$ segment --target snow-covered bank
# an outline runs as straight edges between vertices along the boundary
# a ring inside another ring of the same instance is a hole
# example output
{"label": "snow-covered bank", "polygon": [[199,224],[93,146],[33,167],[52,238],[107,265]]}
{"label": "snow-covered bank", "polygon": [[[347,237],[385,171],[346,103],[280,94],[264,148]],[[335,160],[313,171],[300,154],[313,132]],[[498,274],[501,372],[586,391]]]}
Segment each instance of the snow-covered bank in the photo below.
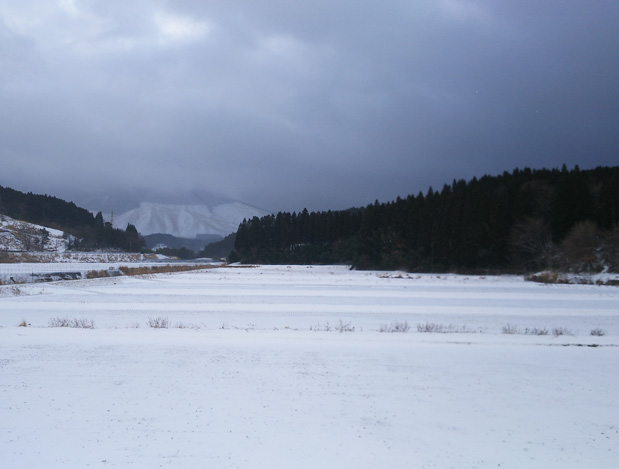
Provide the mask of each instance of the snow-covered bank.
{"label": "snow-covered bank", "polygon": [[64,274],[74,274],[73,279],[77,278],[86,279],[91,272],[118,271],[120,267],[134,268],[149,266],[170,264],[175,265],[181,264],[188,265],[218,265],[218,262],[213,262],[208,259],[197,259],[190,261],[183,261],[156,254],[149,254],[102,252],[76,252],[54,253],[32,252],[34,253],[20,253],[23,258],[23,262],[0,263],[0,285],[14,284],[33,283],[50,280],[50,277],[59,280],[68,278]]}
{"label": "snow-covered bank", "polygon": [[[615,468],[619,462],[619,399],[617,395],[619,360],[619,290],[611,287],[532,284],[515,277],[410,276],[373,272],[352,272],[340,267],[260,267],[252,269],[214,269],[200,272],[19,286],[19,296],[0,297],[0,466],[16,468],[42,467],[346,467],[365,468],[390,467]],[[572,334],[559,337],[501,333],[508,322],[520,329],[539,327],[569,329]],[[95,321],[96,330],[47,327],[50,317],[80,317]],[[431,334],[417,332],[417,325],[431,322],[470,332]],[[393,321],[409,322],[409,333],[378,333],[379,328]],[[154,316],[187,328],[152,329],[145,324]],[[340,320],[356,329],[352,332],[336,332]],[[605,330],[602,337],[589,335],[594,327]],[[24,319],[32,326],[16,327]]]}

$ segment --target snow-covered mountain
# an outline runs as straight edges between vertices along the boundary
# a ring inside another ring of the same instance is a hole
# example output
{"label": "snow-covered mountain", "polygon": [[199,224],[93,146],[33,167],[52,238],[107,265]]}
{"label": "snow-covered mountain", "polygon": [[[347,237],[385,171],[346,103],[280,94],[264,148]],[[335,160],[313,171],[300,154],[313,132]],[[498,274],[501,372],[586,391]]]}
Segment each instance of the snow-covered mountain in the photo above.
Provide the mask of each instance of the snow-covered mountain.
{"label": "snow-covered mountain", "polygon": [[160,233],[170,234],[182,238],[194,238],[207,234],[215,234],[223,237],[236,231],[244,218],[261,217],[269,214],[269,212],[238,202],[225,203],[210,207],[206,205],[177,205],[142,202],[139,207],[114,217],[113,226],[124,230],[128,223],[134,224],[141,235]]}

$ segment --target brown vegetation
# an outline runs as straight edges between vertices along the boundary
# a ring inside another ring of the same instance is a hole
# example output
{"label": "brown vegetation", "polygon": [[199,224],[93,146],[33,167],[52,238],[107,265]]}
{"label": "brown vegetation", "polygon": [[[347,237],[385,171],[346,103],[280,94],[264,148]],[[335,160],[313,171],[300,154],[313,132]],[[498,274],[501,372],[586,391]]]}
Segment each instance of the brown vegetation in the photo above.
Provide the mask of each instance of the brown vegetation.
{"label": "brown vegetation", "polygon": [[[131,276],[147,275],[151,274],[166,273],[170,273],[190,271],[209,269],[218,267],[222,267],[219,265],[178,265],[162,264],[164,265],[142,266],[137,267],[121,266],[118,269],[122,275]],[[98,271],[89,271],[86,277],[90,279],[97,278],[117,276],[116,271],[104,270],[100,270]]]}

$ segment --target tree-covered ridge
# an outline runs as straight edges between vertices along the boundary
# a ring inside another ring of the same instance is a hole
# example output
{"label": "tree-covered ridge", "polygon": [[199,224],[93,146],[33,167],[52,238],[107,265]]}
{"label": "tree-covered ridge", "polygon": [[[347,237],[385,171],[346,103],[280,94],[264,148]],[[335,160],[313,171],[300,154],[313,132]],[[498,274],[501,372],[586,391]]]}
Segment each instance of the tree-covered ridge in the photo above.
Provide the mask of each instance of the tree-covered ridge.
{"label": "tree-covered ridge", "polygon": [[619,213],[619,167],[600,167],[592,170],[568,169],[564,166],[561,170],[534,170],[527,168],[500,175],[456,181],[445,185],[440,192],[433,189],[388,203],[375,203],[360,209],[342,211],[286,213],[243,221],[238,229],[234,254],[244,262],[275,263],[343,263],[366,269],[404,269],[418,271],[526,270],[548,267],[596,269],[603,265],[618,269],[617,244]]}
{"label": "tree-covered ridge", "polygon": [[0,213],[16,219],[68,232],[78,239],[71,248],[78,249],[88,249],[113,248],[128,251],[138,252],[142,249],[144,242],[133,225],[128,225],[126,230],[114,229],[110,222],[105,222],[100,211],[95,217],[87,210],[76,206],[73,202],[68,202],[52,196],[34,194],[30,192],[26,193],[0,186]]}

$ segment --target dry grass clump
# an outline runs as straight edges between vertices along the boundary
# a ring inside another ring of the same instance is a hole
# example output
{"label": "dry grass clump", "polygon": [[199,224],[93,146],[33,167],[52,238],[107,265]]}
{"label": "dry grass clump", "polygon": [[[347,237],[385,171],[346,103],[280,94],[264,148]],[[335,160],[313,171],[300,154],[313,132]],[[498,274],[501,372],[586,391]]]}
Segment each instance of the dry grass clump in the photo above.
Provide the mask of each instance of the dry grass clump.
{"label": "dry grass clump", "polygon": [[[337,325],[332,325],[328,322],[324,325],[319,323],[310,327],[310,331],[325,332],[337,331],[341,333],[346,332],[355,332],[355,327],[349,322],[345,323],[340,319]],[[287,325],[286,329],[291,329]]]}
{"label": "dry grass clump", "polygon": [[502,327],[502,333],[505,334],[517,334],[520,332],[519,331],[517,327],[518,326],[512,325],[508,323]]}
{"label": "dry grass clump", "polygon": [[477,332],[481,333],[483,331],[480,329],[470,329],[466,327],[466,325],[459,326],[452,324],[447,325],[429,322],[424,323],[417,324],[417,331],[421,333],[477,333]]}
{"label": "dry grass clump", "polygon": [[93,279],[97,278],[108,277],[109,275],[109,271],[105,270],[94,270],[92,271],[88,271],[86,275],[87,280],[88,279]]}
{"label": "dry grass clump", "polygon": [[134,267],[124,266],[120,266],[117,270],[113,269],[109,270],[96,270],[90,271],[86,274],[86,278],[90,279],[110,277],[113,277],[121,275],[130,276],[135,276],[162,273],[170,273],[199,270],[217,267],[220,266],[204,265],[176,265],[164,264],[162,265],[150,265]]}
{"label": "dry grass clump", "polygon": [[134,267],[122,266],[118,268],[123,275],[133,276],[160,273],[170,273],[190,271],[201,270],[217,267],[219,266],[207,265],[174,265],[167,264],[163,265],[158,265]]}
{"label": "dry grass clump", "polygon": [[526,276],[524,280],[547,284],[551,284],[568,283],[565,279],[560,276],[558,272],[550,271],[545,271]]}
{"label": "dry grass clump", "polygon": [[0,255],[0,263],[34,263],[39,262],[38,257],[33,255],[26,252],[15,252],[17,253],[2,252]]}
{"label": "dry grass clump", "polygon": [[124,266],[120,266],[119,271],[124,275],[132,276],[143,275],[152,273],[151,271],[151,267],[149,266],[132,267]]}
{"label": "dry grass clump", "polygon": [[541,328],[537,327],[529,328],[528,327],[523,330],[521,330],[516,326],[508,323],[502,327],[502,334],[511,334],[535,335],[537,336],[548,335],[549,331],[545,328]]}
{"label": "dry grass clump", "polygon": [[172,327],[180,329],[186,329],[199,330],[200,328],[201,327],[197,325],[192,323],[188,323],[178,322]]}
{"label": "dry grass clump", "polygon": [[525,280],[545,284],[564,284],[587,285],[612,286],[619,286],[619,279],[613,278],[601,278],[595,279],[588,273],[575,274],[563,273],[552,271],[545,271],[525,276]]}
{"label": "dry grass clump", "polygon": [[346,332],[354,332],[356,327],[352,326],[350,322],[346,323],[344,323],[340,318],[338,325],[334,327],[337,331],[341,333]]}
{"label": "dry grass clump", "polygon": [[80,318],[59,318],[50,318],[48,325],[50,327],[68,327],[72,328],[93,329],[95,328],[95,324],[93,320],[86,319]]}
{"label": "dry grass clump", "polygon": [[410,326],[407,321],[402,322],[394,321],[390,324],[381,324],[380,329],[379,327],[379,332],[399,333],[405,333],[410,330]]}
{"label": "dry grass clump", "polygon": [[147,321],[147,325],[152,328],[168,328],[169,326],[169,319],[166,317],[159,317],[151,318],[149,317]]}

